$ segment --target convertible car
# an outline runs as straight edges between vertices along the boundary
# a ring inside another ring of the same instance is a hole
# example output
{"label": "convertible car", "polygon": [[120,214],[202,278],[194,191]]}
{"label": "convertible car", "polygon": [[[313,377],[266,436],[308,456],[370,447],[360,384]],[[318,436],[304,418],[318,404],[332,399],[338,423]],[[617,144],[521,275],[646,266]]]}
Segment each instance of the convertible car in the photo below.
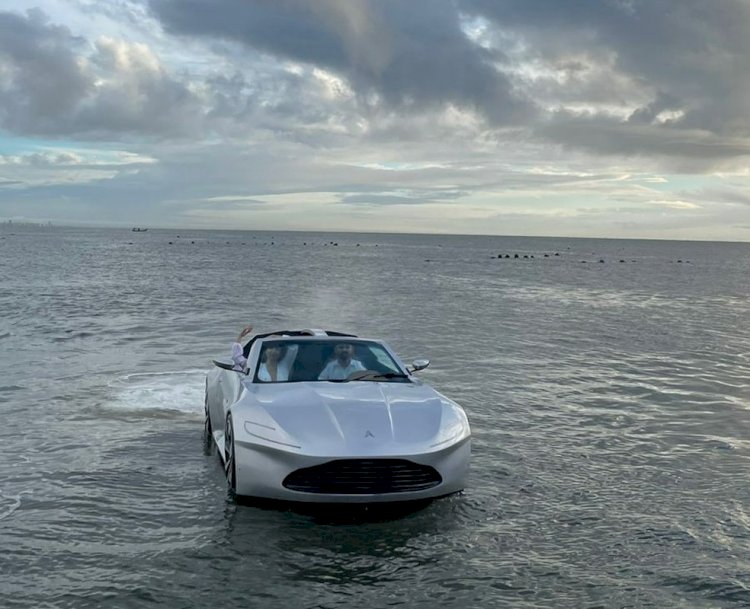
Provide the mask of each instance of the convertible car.
{"label": "convertible car", "polygon": [[470,456],[470,428],[464,409],[413,375],[430,364],[428,360],[416,360],[408,368],[384,342],[325,330],[295,330],[256,335],[243,347],[247,363],[242,368],[233,361],[214,360],[215,367],[207,374],[205,402],[206,441],[215,445],[223,463],[230,488],[235,495],[285,501],[327,503],[372,503],[418,501],[447,495],[462,490]]}

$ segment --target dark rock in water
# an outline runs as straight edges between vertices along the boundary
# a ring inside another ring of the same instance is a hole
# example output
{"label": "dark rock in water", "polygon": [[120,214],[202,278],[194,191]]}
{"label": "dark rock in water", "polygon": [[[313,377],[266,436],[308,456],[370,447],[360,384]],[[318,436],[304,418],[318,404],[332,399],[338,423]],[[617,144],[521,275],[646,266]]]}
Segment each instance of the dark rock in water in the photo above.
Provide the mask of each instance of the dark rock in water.
{"label": "dark rock in water", "polygon": [[525,259],[527,259],[530,257],[527,255],[523,255],[524,260]]}
{"label": "dark rock in water", "polygon": [[599,259],[598,263],[599,261],[599,263],[603,263],[606,261],[603,259]]}
{"label": "dark rock in water", "polygon": [[583,264],[585,264],[588,262],[585,260],[579,261]]}
{"label": "dark rock in water", "polygon": [[169,241],[168,244],[170,244],[170,245],[174,243],[171,241]]}
{"label": "dark rock in water", "polygon": [[545,252],[544,256],[545,258],[549,257],[549,254],[546,254]]}
{"label": "dark rock in water", "polygon": [[530,258],[533,259],[534,259],[534,255],[530,255]]}
{"label": "dark rock in water", "polygon": [[360,247],[360,244],[358,243],[357,242],[356,247]]}
{"label": "dark rock in water", "polygon": [[619,260],[620,263],[624,263],[626,261],[622,259]]}
{"label": "dark rock in water", "polygon": [[555,253],[555,256],[560,256],[560,254],[559,253]]}
{"label": "dark rock in water", "polygon": [[515,253],[514,258],[519,258],[519,256],[520,255],[516,254]]}
{"label": "dark rock in water", "polygon": [[338,246],[338,243],[337,242],[332,244],[335,246]]}
{"label": "dark rock in water", "polygon": [[507,254],[506,253],[505,258],[510,258],[510,256],[511,255]]}
{"label": "dark rock in water", "polygon": [[677,262],[679,263],[682,263],[682,260],[680,259],[679,258]]}

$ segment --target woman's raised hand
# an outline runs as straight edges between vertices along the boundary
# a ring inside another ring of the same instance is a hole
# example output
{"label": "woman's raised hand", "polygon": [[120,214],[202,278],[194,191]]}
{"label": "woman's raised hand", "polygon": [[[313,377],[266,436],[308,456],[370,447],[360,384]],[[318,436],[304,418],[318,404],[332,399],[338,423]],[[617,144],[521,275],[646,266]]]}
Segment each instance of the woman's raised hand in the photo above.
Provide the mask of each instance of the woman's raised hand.
{"label": "woman's raised hand", "polygon": [[236,343],[237,342],[241,342],[244,337],[251,333],[253,329],[253,325],[249,325],[245,327],[244,327],[238,336]]}

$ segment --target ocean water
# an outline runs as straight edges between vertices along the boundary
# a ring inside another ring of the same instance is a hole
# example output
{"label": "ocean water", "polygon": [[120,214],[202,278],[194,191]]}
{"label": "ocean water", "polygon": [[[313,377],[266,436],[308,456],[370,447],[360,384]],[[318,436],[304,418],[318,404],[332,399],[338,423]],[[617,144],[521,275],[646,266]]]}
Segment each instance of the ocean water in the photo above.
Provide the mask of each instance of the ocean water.
{"label": "ocean water", "polygon": [[[0,605],[5,608],[204,607],[340,608],[344,607],[713,608],[750,607],[750,244],[486,237],[194,231],[1,227],[0,238]],[[218,456],[206,453],[202,440],[203,383],[212,358],[226,354],[239,329],[249,322],[260,331],[297,327],[322,327],[386,339],[406,360],[425,356],[433,362],[421,377],[466,408],[474,434],[471,471],[465,492],[403,513],[304,510],[239,504],[229,495]]]}

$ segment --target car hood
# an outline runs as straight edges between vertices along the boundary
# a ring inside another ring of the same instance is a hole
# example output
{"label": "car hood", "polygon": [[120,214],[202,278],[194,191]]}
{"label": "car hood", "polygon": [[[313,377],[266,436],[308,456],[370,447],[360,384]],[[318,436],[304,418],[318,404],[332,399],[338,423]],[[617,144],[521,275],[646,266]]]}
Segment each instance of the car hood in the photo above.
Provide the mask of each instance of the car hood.
{"label": "car hood", "polygon": [[244,429],[251,437],[302,450],[307,453],[325,455],[355,455],[410,454],[440,450],[468,436],[469,430],[465,414],[457,405],[427,385],[414,383],[354,382],[344,383],[317,382],[251,385],[241,400]]}

